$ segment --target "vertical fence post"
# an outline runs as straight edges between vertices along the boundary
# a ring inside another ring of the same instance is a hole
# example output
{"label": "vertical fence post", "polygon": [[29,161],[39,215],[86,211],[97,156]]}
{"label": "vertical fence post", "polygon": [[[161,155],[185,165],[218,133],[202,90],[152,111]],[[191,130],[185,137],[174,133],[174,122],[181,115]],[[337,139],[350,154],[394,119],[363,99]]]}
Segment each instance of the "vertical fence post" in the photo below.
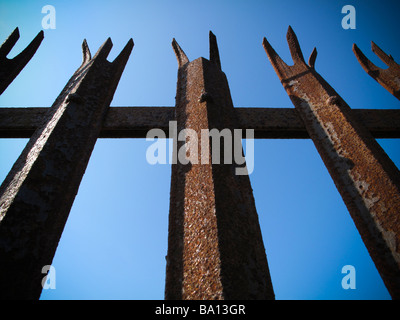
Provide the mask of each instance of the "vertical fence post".
{"label": "vertical fence post", "polygon": [[41,43],[44,37],[43,31],[40,31],[37,35],[27,47],[20,53],[12,59],[8,59],[7,56],[19,38],[19,30],[17,27],[0,47],[0,94],[2,94],[8,86],[16,77],[34,55]]}
{"label": "vertical fence post", "polygon": [[[224,147],[228,148],[228,152],[232,153],[232,144],[224,139],[220,150],[212,152],[211,144],[216,142],[208,136],[202,140],[204,130],[216,129],[220,132],[224,129],[228,129],[232,135],[237,123],[226,77],[221,68],[215,36],[210,31],[210,60],[199,58],[190,62],[174,39],[173,45],[179,64],[176,103],[176,113],[178,136],[174,151],[179,155],[183,151],[191,160],[185,165],[177,158],[177,163],[172,165],[172,171],[166,285],[165,299],[273,299],[274,295],[267,261],[250,182],[248,175],[236,175],[236,164],[223,164],[228,154],[224,154]],[[186,139],[180,135],[182,129],[188,130],[192,133]],[[222,164],[215,164],[212,160],[218,151]],[[193,159],[193,153],[198,151],[197,163]]]}
{"label": "vertical fence post", "polygon": [[108,39],[92,59],[85,40],[83,44],[83,63],[73,75],[48,112],[47,119],[41,128],[37,129],[1,186],[0,195],[0,299],[39,299],[42,290],[43,267],[51,264],[72,204],[101,128],[101,126],[133,46],[132,38],[112,64],[106,59],[112,47],[111,39]]}
{"label": "vertical fence post", "polygon": [[263,44],[270,60],[283,85],[304,123],[306,128],[344,201],[357,228],[392,298],[400,299],[400,175],[399,171],[368,130],[358,121],[347,104],[329,84],[315,71],[314,67],[316,56],[316,48],[311,54],[308,65],[305,62],[296,36],[289,26],[287,38],[294,65],[289,67],[277,54],[265,38]]}
{"label": "vertical fence post", "polygon": [[372,51],[389,67],[385,69],[378,67],[369,60],[361,51],[356,44],[353,44],[353,51],[357,59],[364,70],[374,79],[393,95],[400,100],[400,65],[396,63],[392,56],[387,54],[373,42],[371,43]]}

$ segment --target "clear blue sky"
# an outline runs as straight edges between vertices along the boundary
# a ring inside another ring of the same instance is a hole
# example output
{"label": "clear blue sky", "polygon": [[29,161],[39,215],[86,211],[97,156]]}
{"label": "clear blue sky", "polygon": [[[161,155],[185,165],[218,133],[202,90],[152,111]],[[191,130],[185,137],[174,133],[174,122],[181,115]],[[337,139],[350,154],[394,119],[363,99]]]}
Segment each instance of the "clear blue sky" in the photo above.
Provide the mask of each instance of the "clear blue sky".
{"label": "clear blue sky", "polygon": [[[133,38],[135,45],[112,102],[111,106],[175,106],[177,63],[171,45],[172,37],[176,39],[191,60],[201,56],[209,58],[208,33],[211,29],[217,37],[222,67],[228,78],[234,105],[238,107],[293,107],[272,67],[262,46],[264,35],[284,60],[291,64],[286,38],[287,25],[292,26],[298,37],[304,54],[307,59],[314,45],[319,50],[315,68],[336,90],[352,108],[376,108],[399,109],[400,103],[362,70],[351,49],[354,41],[373,62],[380,66],[385,66],[370,50],[371,39],[400,62],[400,45],[398,39],[400,3],[396,1],[283,1],[221,0],[71,1],[2,1],[0,5],[0,37],[2,42],[18,25],[21,36],[9,58],[20,52],[42,28],[42,7],[48,3],[56,8],[56,30],[45,30],[45,38],[35,56],[0,98],[0,106],[14,107],[50,107],[81,61],[81,42],[86,38],[93,55],[108,36],[114,44],[108,60],[114,59],[129,39]],[[146,162],[146,149],[152,144],[142,139],[98,139],[53,261],[56,272],[56,290],[43,290],[41,299],[164,299],[170,180],[171,169],[169,165],[151,165]],[[277,299],[386,299],[390,297],[322,161],[310,140],[256,140],[255,145],[255,168],[250,176],[275,292]],[[0,139],[0,180],[4,178],[26,143],[28,139]],[[341,7],[351,3],[356,9],[356,30],[343,30]],[[356,270],[356,290],[344,290],[341,286],[343,265],[353,265]],[[400,141],[386,139],[378,141],[399,167],[400,161]]]}

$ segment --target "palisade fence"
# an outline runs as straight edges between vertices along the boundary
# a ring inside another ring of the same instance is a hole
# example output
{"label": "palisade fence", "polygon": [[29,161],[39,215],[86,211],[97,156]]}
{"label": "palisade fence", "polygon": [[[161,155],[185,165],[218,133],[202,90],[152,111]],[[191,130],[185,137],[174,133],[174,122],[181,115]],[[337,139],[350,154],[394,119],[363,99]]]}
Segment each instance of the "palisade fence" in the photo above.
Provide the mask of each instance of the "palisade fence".
{"label": "palisade fence", "polygon": [[[199,58],[191,62],[174,38],[172,43],[179,65],[175,107],[140,107],[108,108],[134,45],[131,38],[113,63],[106,59],[113,45],[109,38],[92,57],[85,40],[82,45],[83,61],[50,108],[0,108],[0,138],[29,137],[29,141],[0,188],[0,297],[4,299],[39,299],[42,288],[42,268],[51,263],[77,191],[97,139],[103,137],[145,138],[149,129],[158,128],[170,133],[170,121],[177,121],[177,130],[190,129],[200,135],[202,129],[253,129],[255,139],[274,138],[311,138],[343,199],[368,250],[392,298],[400,298],[400,173],[374,138],[400,138],[400,110],[352,110],[333,88],[314,69],[317,52],[315,48],[306,64],[295,33],[289,26],[287,38],[294,64],[288,67],[264,37],[263,45],[270,61],[295,108],[234,108],[226,77],[222,70],[215,36],[210,31],[210,59]],[[237,174],[237,169],[246,170],[246,164],[224,163],[227,153],[209,148],[205,154],[206,162],[178,161],[172,165],[165,299],[275,299],[249,177],[245,174]],[[18,27],[0,47],[0,94],[4,91],[32,57],[43,40],[42,30],[21,54],[10,60],[5,58],[19,38]],[[373,43],[372,50],[390,67],[384,70],[373,65],[354,44],[353,51],[365,71],[400,100],[400,65]],[[175,152],[184,145],[188,156],[194,142],[186,143],[175,137],[174,145]],[[221,164],[212,162],[212,152],[220,152]]]}

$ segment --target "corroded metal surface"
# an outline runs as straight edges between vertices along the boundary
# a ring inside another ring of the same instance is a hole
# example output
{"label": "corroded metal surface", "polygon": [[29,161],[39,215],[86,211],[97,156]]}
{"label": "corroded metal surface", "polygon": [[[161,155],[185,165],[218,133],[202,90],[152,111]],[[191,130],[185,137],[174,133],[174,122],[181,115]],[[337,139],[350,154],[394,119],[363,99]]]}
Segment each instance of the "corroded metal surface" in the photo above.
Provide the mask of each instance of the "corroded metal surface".
{"label": "corroded metal surface", "polygon": [[83,63],[73,75],[48,112],[42,126],[35,132],[3,183],[0,190],[0,299],[38,299],[41,292],[41,281],[44,276],[41,271],[45,265],[50,265],[54,255],[72,204],[101,128],[102,123],[133,46],[132,38],[112,64],[106,59],[112,47],[111,39],[108,39],[92,59],[85,40],[83,44]]}
{"label": "corroded metal surface", "polygon": [[[159,128],[169,135],[169,122],[174,120],[175,107],[111,107],[108,111],[100,132],[99,138],[146,138],[148,131],[154,128]],[[297,111],[292,108],[233,108],[239,121],[238,129],[254,129],[254,138],[301,139],[309,138],[308,133]],[[0,138],[30,138],[34,132],[42,123],[48,108],[0,108]],[[351,113],[363,123],[375,138],[400,138],[400,111],[391,109],[353,109]]]}
{"label": "corroded metal surface", "polygon": [[388,67],[387,69],[383,69],[378,67],[369,60],[362,52],[356,44],[353,44],[353,51],[357,59],[365,71],[380,84],[398,99],[400,100],[400,65],[395,62],[392,56],[387,54],[373,42],[371,42],[371,46],[372,50]]}
{"label": "corroded metal surface", "polygon": [[[211,142],[206,152],[207,163],[178,163],[172,165],[172,171],[168,247],[165,298],[170,299],[273,299],[274,295],[249,177],[245,175],[235,175],[236,164],[211,164]],[[190,62],[174,39],[173,46],[179,63],[176,103],[176,117],[178,125],[178,132],[183,129],[192,129],[201,137],[201,129],[234,129],[237,124],[227,80],[220,68],[220,62],[215,37],[210,32],[210,61],[202,57]],[[184,141],[177,141],[175,145],[176,150],[190,146],[186,149],[186,155],[192,153],[195,142],[190,139],[186,145]],[[220,156],[224,156],[222,150]]]}
{"label": "corroded metal surface", "polygon": [[40,31],[37,35],[32,41],[22,52],[12,59],[8,59],[7,56],[19,38],[19,30],[17,27],[2,45],[1,44],[0,51],[0,93],[1,95],[4,91],[20,72],[34,55],[41,43],[44,37],[43,31]]}
{"label": "corroded metal surface", "polygon": [[314,69],[316,50],[314,50],[308,66],[305,62],[297,38],[292,29],[289,27],[287,38],[294,65],[289,67],[277,54],[264,37],[263,45],[274,68],[286,91],[299,113],[317,149],[336,185],[387,288],[393,298],[400,298],[400,175],[397,168],[368,131],[353,115],[350,108],[338,94]]}
{"label": "corroded metal surface", "polygon": [[[254,129],[254,138],[259,139],[270,138],[285,139],[306,139],[310,138],[305,126],[297,110],[292,108],[235,108],[236,115],[239,121],[239,128],[244,129]],[[363,123],[375,138],[400,138],[400,110],[354,109],[350,111],[357,119]]]}

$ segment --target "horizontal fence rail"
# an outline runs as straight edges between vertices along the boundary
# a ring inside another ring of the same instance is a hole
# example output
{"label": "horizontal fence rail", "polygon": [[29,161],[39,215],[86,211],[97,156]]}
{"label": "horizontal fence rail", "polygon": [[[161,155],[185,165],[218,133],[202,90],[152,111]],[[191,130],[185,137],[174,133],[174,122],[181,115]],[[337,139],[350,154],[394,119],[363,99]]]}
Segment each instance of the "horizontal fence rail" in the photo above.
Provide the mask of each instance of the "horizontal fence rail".
{"label": "horizontal fence rail", "polygon": [[[145,138],[148,131],[154,128],[159,128],[168,133],[169,128],[169,121],[175,120],[174,107],[110,107],[102,126],[99,138]],[[309,135],[300,117],[294,108],[268,108],[238,107],[233,109],[237,115],[240,125],[239,129],[254,129],[254,138],[261,139],[269,138],[284,139],[308,139]],[[48,108],[42,107],[0,107],[0,138],[30,138],[33,133],[42,123]],[[354,116],[359,119],[375,138],[400,138],[400,111],[391,109],[351,109]]]}

